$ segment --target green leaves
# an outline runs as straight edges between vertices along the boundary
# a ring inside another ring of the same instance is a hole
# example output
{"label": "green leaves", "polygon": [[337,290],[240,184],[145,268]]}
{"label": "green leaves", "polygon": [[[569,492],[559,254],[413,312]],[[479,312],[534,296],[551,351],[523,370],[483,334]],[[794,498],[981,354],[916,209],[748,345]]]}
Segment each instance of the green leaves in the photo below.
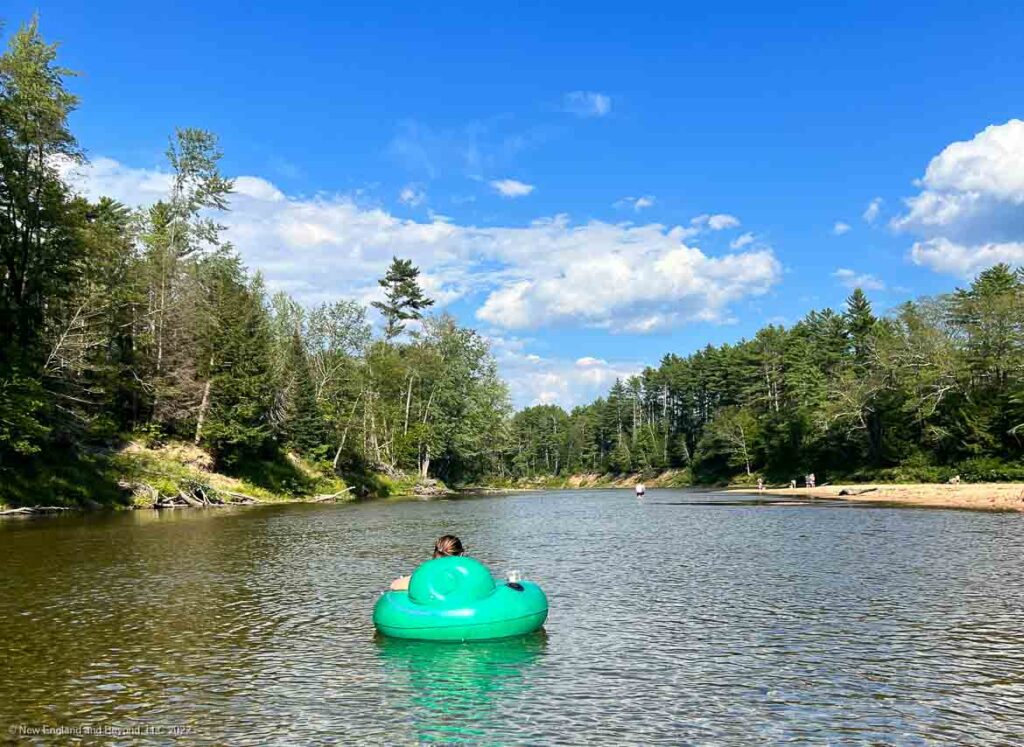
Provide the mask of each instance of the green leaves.
{"label": "green leaves", "polygon": [[237,260],[222,260],[210,266],[208,281],[213,293],[211,312],[216,323],[211,334],[210,346],[212,358],[210,392],[209,421],[204,430],[204,440],[212,449],[219,460],[227,464],[264,452],[271,447],[273,434],[270,417],[275,395],[275,382],[271,369],[271,333],[260,280],[247,281]]}
{"label": "green leaves", "polygon": [[426,297],[417,281],[420,271],[413,265],[411,260],[394,257],[386,275],[377,282],[385,289],[386,302],[373,301],[371,305],[381,311],[386,323],[384,337],[388,342],[401,334],[405,328],[404,321],[422,318],[422,311],[433,305],[434,301]]}
{"label": "green leaves", "polygon": [[46,401],[45,395],[38,381],[13,371],[0,378],[0,473],[9,466],[3,458],[4,451],[21,456],[28,456],[39,452],[43,441],[49,432],[49,428],[39,418]]}
{"label": "green leaves", "polygon": [[542,407],[528,408],[513,418],[513,447],[507,460],[511,471],[525,477],[554,472],[550,453],[558,453],[558,471],[640,471],[651,468],[691,466],[694,478],[706,482],[723,482],[759,473],[783,482],[813,470],[822,481],[846,475],[897,474],[891,470],[905,461],[928,467],[984,458],[1016,464],[1024,455],[1024,284],[1021,271],[998,265],[980,274],[970,287],[947,296],[906,304],[884,319],[877,318],[865,293],[855,289],[841,313],[830,310],[813,311],[789,329],[772,325],[760,329],[752,339],[696,351],[688,356],[666,355],[659,367],[612,386],[607,397],[573,411],[565,423]]}

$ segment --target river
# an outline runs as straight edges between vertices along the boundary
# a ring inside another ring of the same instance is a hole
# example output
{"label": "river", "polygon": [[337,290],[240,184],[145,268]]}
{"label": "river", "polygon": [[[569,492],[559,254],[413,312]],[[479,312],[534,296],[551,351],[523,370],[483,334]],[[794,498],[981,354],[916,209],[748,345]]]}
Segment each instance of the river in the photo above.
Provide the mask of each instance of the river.
{"label": "river", "polygon": [[[0,653],[0,734],[27,743],[311,744],[315,743],[630,744],[874,743],[1012,744],[1024,733],[1024,515],[825,504],[772,505],[670,490],[653,490],[641,504],[626,491],[580,491],[344,505],[297,505],[8,520],[0,522]],[[370,612],[381,587],[425,558],[437,536],[451,531],[463,538],[469,552],[500,574],[516,568],[546,588],[552,608],[544,632],[523,639],[472,644],[435,644],[381,640],[374,635]]]}

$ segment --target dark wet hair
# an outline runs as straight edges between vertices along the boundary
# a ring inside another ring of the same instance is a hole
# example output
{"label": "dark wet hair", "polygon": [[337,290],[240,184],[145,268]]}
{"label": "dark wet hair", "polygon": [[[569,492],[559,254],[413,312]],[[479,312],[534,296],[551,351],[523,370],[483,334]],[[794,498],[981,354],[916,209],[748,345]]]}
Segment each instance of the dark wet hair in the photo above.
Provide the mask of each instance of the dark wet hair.
{"label": "dark wet hair", "polygon": [[464,554],[465,550],[460,539],[453,535],[444,535],[438,539],[435,545],[433,553],[433,558],[437,558],[447,556],[460,556]]}

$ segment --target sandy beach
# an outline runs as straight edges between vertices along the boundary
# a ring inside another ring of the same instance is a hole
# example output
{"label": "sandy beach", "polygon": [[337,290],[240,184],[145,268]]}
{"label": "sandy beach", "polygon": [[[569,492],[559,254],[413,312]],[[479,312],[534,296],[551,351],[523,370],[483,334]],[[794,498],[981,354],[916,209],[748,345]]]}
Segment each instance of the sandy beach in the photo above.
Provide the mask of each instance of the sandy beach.
{"label": "sandy beach", "polygon": [[[980,510],[992,510],[1024,512],[1024,483],[975,483],[954,485],[942,484],[888,484],[830,485],[813,488],[767,488],[762,495],[841,500],[876,503],[888,503],[912,506]],[[747,493],[756,492],[756,488],[745,487],[730,489]]]}

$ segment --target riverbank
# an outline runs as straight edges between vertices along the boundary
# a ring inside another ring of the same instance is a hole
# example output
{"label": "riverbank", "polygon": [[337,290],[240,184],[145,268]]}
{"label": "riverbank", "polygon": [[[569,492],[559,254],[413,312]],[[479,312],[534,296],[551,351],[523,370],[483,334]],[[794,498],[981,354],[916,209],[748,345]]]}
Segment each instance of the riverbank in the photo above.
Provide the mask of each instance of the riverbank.
{"label": "riverbank", "polygon": [[506,479],[493,479],[478,485],[465,488],[466,492],[499,492],[570,489],[633,488],[639,481],[652,488],[681,488],[692,487],[688,470],[682,469],[665,471],[652,476],[642,476],[638,474],[618,475],[599,473],[583,473],[561,476],[538,476],[526,478]]}
{"label": "riverbank", "polygon": [[350,501],[366,498],[443,496],[452,492],[443,482],[397,472],[336,475],[328,465],[315,463],[293,454],[282,454],[273,459],[255,460],[236,465],[232,472],[217,469],[210,453],[187,442],[148,443],[135,439],[114,452],[89,456],[37,475],[22,476],[17,485],[5,485],[0,497],[0,515],[52,513],[75,509],[88,510],[106,508],[153,509],[304,502],[309,503]]}
{"label": "riverbank", "polygon": [[[893,504],[925,507],[1024,512],[1024,483],[1014,482],[997,483],[962,483],[957,485],[924,483],[863,483],[859,484],[845,483],[814,488],[768,488],[760,495]],[[691,484],[687,470],[671,470],[653,476],[631,475],[611,475],[592,473],[563,476],[541,476],[488,484],[468,490],[479,492],[500,492],[565,489],[633,489],[638,482],[643,482],[648,489],[687,488],[698,490],[720,490],[750,494],[757,493],[756,487],[749,485],[733,485],[723,488]]]}
{"label": "riverbank", "polygon": [[[879,484],[843,484],[812,488],[768,488],[758,494],[764,495],[850,501],[868,503],[894,504],[921,507],[1024,512],[1024,483],[920,484]],[[756,489],[749,486],[735,486],[727,489],[731,492],[756,493]]]}

